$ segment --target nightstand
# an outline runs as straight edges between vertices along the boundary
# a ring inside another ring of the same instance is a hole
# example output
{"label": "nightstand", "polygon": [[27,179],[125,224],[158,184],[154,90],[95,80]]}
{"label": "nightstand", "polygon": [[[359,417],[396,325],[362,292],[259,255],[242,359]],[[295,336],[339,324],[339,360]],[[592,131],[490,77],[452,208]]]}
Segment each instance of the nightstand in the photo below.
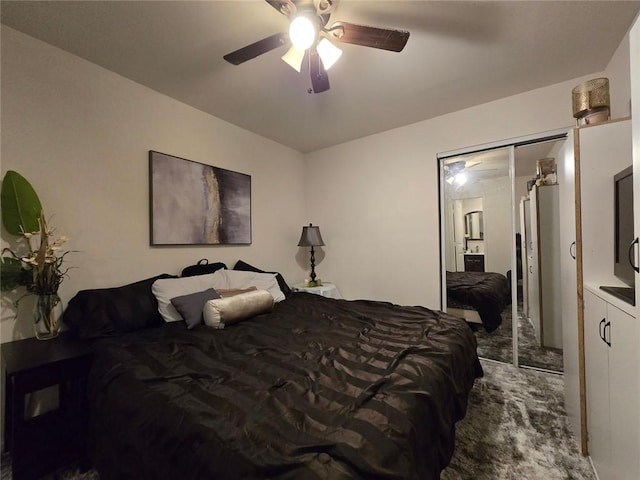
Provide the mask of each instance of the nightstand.
{"label": "nightstand", "polygon": [[294,291],[310,293],[336,299],[343,299],[338,289],[334,284],[330,283],[323,283],[323,285],[314,287],[308,287],[303,284],[298,284],[293,286]]}
{"label": "nightstand", "polygon": [[[12,452],[13,480],[36,479],[63,466],[79,460],[81,467],[87,467],[86,448],[87,416],[88,412],[86,387],[91,360],[91,351],[89,342],[71,338],[67,332],[55,339],[43,341],[32,338],[5,343],[0,345],[5,375],[5,450]],[[25,400],[27,394],[58,385],[58,409],[30,418],[25,418]]]}
{"label": "nightstand", "polygon": [[464,268],[466,272],[485,272],[485,262],[484,253],[464,253]]}

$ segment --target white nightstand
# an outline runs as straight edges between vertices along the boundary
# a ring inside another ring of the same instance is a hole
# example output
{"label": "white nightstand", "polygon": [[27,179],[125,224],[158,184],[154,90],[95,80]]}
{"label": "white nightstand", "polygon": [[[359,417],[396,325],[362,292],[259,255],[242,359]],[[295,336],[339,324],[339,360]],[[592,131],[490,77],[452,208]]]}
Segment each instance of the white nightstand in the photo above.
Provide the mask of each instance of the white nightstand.
{"label": "white nightstand", "polygon": [[338,299],[342,299],[340,292],[334,284],[330,283],[323,282],[323,285],[314,287],[308,287],[303,284],[298,284],[293,286],[294,291],[310,293],[330,298]]}

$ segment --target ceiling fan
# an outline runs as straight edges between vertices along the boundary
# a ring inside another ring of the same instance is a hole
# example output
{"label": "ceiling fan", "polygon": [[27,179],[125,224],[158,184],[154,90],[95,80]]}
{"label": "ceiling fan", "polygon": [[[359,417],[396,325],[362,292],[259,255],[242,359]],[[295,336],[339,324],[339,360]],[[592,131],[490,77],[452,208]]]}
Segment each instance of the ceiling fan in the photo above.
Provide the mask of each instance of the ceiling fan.
{"label": "ceiling fan", "polygon": [[277,33],[225,55],[223,58],[230,63],[238,65],[290,42],[292,47],[281,58],[300,73],[304,59],[308,59],[312,88],[309,92],[319,93],[330,89],[327,71],[337,60],[343,52],[332,42],[346,43],[398,52],[402,51],[409,37],[409,32],[359,25],[340,21],[334,22],[328,26],[331,15],[337,8],[339,0],[264,0],[290,20],[289,33]]}
{"label": "ceiling fan", "polygon": [[475,166],[480,164],[482,162],[470,162],[463,160],[459,160],[444,165],[444,173],[445,181],[449,184],[455,183],[460,186],[467,182],[467,177],[465,171]]}

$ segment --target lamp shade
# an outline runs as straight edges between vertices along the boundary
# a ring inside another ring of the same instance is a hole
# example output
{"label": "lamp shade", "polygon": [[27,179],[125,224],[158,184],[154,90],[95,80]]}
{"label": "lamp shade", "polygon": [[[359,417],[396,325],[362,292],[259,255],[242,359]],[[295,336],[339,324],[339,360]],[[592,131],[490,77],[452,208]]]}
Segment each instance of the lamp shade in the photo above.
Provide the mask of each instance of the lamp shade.
{"label": "lamp shade", "polygon": [[317,45],[316,49],[322,61],[325,70],[329,70],[335,63],[339,59],[342,54],[342,50],[335,46],[330,41],[325,38],[323,38]]}
{"label": "lamp shade", "polygon": [[305,53],[305,51],[301,50],[294,46],[293,46],[280,58],[295,70],[300,73]]}
{"label": "lamp shade", "polygon": [[604,77],[589,80],[573,88],[572,93],[573,116],[576,118],[583,116],[595,108],[610,108],[609,79]]}
{"label": "lamp shade", "polygon": [[324,246],[325,244],[323,240],[318,226],[313,226],[310,222],[309,226],[304,226],[302,232],[298,245],[299,246]]}

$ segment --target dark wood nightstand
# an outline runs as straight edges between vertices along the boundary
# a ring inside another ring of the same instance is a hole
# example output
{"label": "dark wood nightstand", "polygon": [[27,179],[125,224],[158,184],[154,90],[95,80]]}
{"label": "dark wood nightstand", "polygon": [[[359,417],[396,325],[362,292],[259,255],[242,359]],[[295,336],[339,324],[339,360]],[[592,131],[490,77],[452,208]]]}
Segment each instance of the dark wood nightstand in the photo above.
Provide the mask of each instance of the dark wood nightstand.
{"label": "dark wood nightstand", "polygon": [[485,261],[484,254],[480,253],[464,253],[464,261],[465,271],[470,272],[485,272]]}
{"label": "dark wood nightstand", "polygon": [[[86,455],[87,403],[86,385],[91,361],[91,350],[88,342],[73,338],[64,332],[56,339],[41,341],[33,338],[1,344],[0,348],[6,377],[5,392],[5,450],[12,452],[13,480],[36,479],[62,466],[78,461],[82,467],[88,467]],[[25,399],[27,394],[56,385],[58,389],[59,408],[31,418],[25,418]]]}

